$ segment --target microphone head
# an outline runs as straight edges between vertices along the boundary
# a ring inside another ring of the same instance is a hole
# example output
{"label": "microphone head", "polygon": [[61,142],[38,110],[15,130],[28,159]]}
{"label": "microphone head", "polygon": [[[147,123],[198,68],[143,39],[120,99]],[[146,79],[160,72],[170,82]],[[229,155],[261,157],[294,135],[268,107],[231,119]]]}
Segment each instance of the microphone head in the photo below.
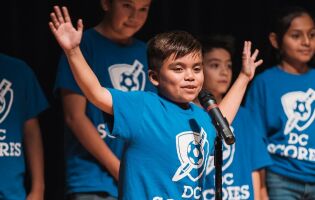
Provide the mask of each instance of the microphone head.
{"label": "microphone head", "polygon": [[203,89],[203,91],[202,89],[198,95],[198,99],[203,108],[205,108],[205,109],[209,106],[209,102],[216,103],[214,96],[209,92]]}

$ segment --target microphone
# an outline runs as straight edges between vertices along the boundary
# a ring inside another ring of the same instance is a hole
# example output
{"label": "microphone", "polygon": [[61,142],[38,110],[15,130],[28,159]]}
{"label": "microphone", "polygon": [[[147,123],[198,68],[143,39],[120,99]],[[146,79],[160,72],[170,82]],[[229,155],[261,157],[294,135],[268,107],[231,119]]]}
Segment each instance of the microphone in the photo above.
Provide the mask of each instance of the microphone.
{"label": "microphone", "polygon": [[198,95],[198,97],[199,101],[202,106],[208,113],[211,116],[212,122],[221,136],[224,140],[226,144],[230,145],[234,143],[235,143],[235,139],[234,135],[231,130],[228,122],[219,109],[215,99],[213,95],[209,92],[202,90]]}

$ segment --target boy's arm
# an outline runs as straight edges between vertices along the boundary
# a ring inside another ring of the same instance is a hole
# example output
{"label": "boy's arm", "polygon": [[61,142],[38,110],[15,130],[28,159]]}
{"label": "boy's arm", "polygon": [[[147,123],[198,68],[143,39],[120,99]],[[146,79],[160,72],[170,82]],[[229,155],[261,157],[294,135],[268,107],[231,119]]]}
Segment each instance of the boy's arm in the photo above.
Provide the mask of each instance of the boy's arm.
{"label": "boy's arm", "polygon": [[76,137],[88,152],[98,160],[100,164],[106,168],[115,179],[118,182],[119,169],[120,161],[113,153],[107,145],[101,138],[95,127],[85,113],[87,100],[81,95],[75,93],[68,90],[61,90],[62,101],[65,121],[68,126],[72,131]]}
{"label": "boy's arm", "polygon": [[25,150],[28,167],[30,171],[31,183],[31,188],[30,192],[27,197],[27,200],[44,200],[44,166],[43,151],[43,147],[40,128],[37,118],[33,118],[26,121],[24,125],[24,140]]}
{"label": "boy's arm", "polygon": [[269,199],[265,182],[265,169],[262,169],[252,172],[253,187],[254,191],[254,199],[257,200],[269,200]]}
{"label": "boy's arm", "polygon": [[261,190],[260,192],[261,183],[260,178],[259,171],[253,171],[252,174],[252,181],[253,185],[254,199],[257,200],[261,200]]}
{"label": "boy's arm", "polygon": [[252,55],[251,52],[251,42],[247,41],[245,41],[243,50],[242,65],[242,69],[238,77],[228,92],[222,100],[219,106],[221,110],[223,115],[226,117],[227,121],[231,124],[241,104],[244,95],[248,84],[252,79],[254,76],[257,66],[261,65],[263,61],[261,59],[257,61],[256,60],[259,51],[256,49]]}
{"label": "boy's arm", "polygon": [[101,86],[97,78],[93,72],[84,58],[79,46],[81,40],[83,28],[82,20],[78,20],[77,30],[72,26],[71,20],[66,7],[62,7],[62,13],[58,6],[54,6],[54,12],[51,13],[51,21],[49,24],[51,30],[59,44],[63,49],[67,58],[74,77],[80,88],[89,101],[105,112],[109,114],[113,114],[112,105],[112,97],[109,91]]}

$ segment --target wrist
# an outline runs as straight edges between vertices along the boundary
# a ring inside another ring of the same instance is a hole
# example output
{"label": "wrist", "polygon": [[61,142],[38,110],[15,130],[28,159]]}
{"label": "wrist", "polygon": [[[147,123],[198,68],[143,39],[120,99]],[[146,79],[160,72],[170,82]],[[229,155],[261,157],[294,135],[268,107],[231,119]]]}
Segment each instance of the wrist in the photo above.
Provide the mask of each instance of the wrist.
{"label": "wrist", "polygon": [[65,53],[67,57],[72,56],[78,55],[80,51],[80,47],[78,46],[76,47],[75,47],[71,49],[65,51]]}
{"label": "wrist", "polygon": [[33,184],[31,189],[31,193],[44,194],[45,187],[43,183],[41,184]]}
{"label": "wrist", "polygon": [[251,80],[251,78],[247,75],[241,72],[238,77],[237,79],[245,83],[246,84],[248,84]]}

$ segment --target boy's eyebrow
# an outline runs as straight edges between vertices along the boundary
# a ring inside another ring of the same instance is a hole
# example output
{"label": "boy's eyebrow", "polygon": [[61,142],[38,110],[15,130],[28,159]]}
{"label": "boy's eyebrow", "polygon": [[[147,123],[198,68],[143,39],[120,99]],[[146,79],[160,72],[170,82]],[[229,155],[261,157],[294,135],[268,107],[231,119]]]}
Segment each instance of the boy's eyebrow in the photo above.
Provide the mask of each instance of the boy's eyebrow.
{"label": "boy's eyebrow", "polygon": [[[187,66],[187,64],[183,62],[176,61],[172,63],[168,66],[173,67],[177,65],[186,66]],[[202,62],[197,62],[193,64],[193,66],[202,65]]]}
{"label": "boy's eyebrow", "polygon": [[[134,0],[122,0],[125,2],[134,4],[135,3]],[[144,7],[150,7],[151,3],[148,3],[143,6]]]}

